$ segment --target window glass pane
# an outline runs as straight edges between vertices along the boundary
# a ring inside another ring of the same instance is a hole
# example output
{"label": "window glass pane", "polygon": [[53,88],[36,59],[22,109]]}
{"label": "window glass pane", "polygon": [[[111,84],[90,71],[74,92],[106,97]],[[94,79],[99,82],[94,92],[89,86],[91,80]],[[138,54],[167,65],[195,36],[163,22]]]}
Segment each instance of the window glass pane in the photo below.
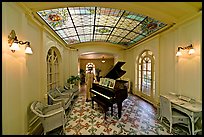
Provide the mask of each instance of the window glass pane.
{"label": "window glass pane", "polygon": [[147,64],[147,70],[151,71],[151,62],[150,62],[148,63]]}
{"label": "window glass pane", "polygon": [[143,63],[142,66],[143,71],[146,70],[146,63]]}
{"label": "window glass pane", "polygon": [[152,72],[148,71],[147,71],[146,75],[147,73],[147,78],[150,79],[151,79],[151,73]]}
{"label": "window glass pane", "polygon": [[144,86],[144,83],[146,86],[147,79],[146,81],[147,77],[146,71],[143,71],[142,75],[143,81],[142,81]]}

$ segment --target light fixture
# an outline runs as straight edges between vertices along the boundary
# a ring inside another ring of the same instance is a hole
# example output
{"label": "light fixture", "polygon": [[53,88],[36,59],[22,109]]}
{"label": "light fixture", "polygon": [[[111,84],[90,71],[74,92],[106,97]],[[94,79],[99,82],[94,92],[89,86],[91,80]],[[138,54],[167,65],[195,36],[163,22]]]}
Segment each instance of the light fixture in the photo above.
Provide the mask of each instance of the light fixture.
{"label": "light fixture", "polygon": [[195,53],[195,51],[192,45],[192,44],[186,47],[178,47],[178,52],[177,50],[176,56],[181,56],[182,55],[181,50],[188,50],[188,54],[190,55],[194,53]]}
{"label": "light fixture", "polygon": [[104,57],[102,57],[102,63],[105,63]]}
{"label": "light fixture", "polygon": [[32,50],[30,46],[30,42],[26,41],[25,42],[21,41],[18,40],[14,30],[12,30],[10,34],[8,36],[8,43],[12,52],[14,52],[20,50],[20,46],[19,48],[20,45],[25,45],[26,43],[25,53],[29,54],[33,54]]}

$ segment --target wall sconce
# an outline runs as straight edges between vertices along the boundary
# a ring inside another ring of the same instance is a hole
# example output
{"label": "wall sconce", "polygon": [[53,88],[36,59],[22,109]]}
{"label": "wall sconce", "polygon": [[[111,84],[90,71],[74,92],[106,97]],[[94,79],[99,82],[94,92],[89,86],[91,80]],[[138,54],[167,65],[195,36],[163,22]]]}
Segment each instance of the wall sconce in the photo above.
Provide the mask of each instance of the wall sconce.
{"label": "wall sconce", "polygon": [[10,48],[13,53],[17,50],[17,51],[21,49],[20,48],[19,46],[21,45],[25,45],[26,43],[25,53],[29,54],[33,54],[32,50],[30,46],[30,42],[26,41],[25,42],[21,41],[18,40],[14,30],[12,30],[10,34],[8,36],[8,43],[10,47]]}
{"label": "wall sconce", "polygon": [[104,57],[102,57],[102,63],[105,63]]}
{"label": "wall sconce", "polygon": [[195,51],[192,45],[192,44],[186,47],[178,47],[178,52],[177,50],[176,56],[181,56],[182,55],[181,50],[181,49],[184,50],[188,50],[188,54],[190,55],[194,53],[195,53]]}

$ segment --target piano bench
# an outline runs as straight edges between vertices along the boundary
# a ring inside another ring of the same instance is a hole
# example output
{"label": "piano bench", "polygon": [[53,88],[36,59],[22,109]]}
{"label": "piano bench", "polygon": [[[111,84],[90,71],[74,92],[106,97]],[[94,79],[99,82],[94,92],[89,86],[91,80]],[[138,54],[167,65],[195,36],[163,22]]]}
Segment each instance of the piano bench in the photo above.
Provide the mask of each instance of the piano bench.
{"label": "piano bench", "polygon": [[109,103],[103,101],[99,98],[97,96],[93,96],[92,99],[92,109],[94,109],[94,101],[100,106],[102,107],[104,112],[105,112],[105,121],[106,119],[106,113],[109,109],[110,106],[111,108],[111,116],[113,116],[113,105]]}

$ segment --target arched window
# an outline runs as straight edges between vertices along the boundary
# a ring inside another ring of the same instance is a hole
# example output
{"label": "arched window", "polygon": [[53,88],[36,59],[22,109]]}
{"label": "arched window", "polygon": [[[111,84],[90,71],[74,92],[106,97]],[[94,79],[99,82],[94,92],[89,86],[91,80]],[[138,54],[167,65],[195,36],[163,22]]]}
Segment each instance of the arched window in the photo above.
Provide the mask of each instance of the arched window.
{"label": "arched window", "polygon": [[59,86],[60,82],[60,78],[58,77],[60,77],[59,64],[59,60],[60,56],[58,50],[55,48],[50,48],[47,55],[47,91],[51,90],[49,89],[54,89],[54,88]]}
{"label": "arched window", "polygon": [[154,61],[155,63],[155,58],[153,54],[150,50],[144,50],[139,56],[137,60],[137,70],[136,86],[137,90],[141,93],[141,95],[147,98],[148,99],[152,100],[154,98],[155,94],[155,66]]}

